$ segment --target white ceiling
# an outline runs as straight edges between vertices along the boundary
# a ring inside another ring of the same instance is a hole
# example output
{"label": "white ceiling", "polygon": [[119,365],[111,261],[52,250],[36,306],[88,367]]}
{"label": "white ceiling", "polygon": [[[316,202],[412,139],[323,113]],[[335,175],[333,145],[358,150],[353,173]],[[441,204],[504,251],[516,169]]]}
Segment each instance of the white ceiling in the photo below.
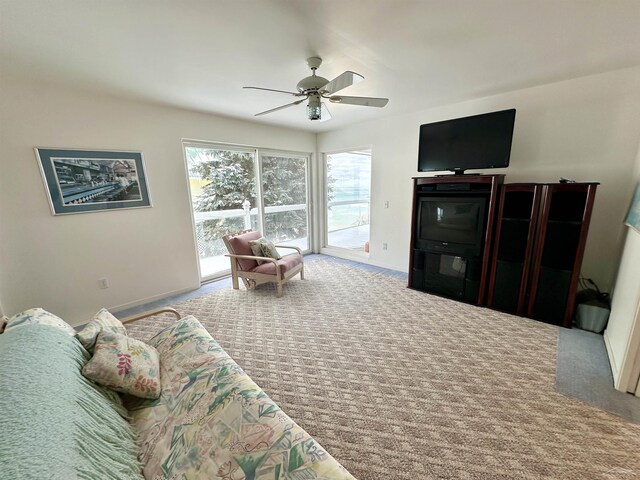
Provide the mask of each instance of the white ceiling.
{"label": "white ceiling", "polygon": [[[355,122],[388,116],[544,83],[640,64],[640,0],[202,0],[0,0],[0,67],[6,73],[44,78],[79,88],[262,122],[316,131],[331,130]],[[362,74],[366,80],[340,93],[391,98],[385,109],[329,104],[333,119],[324,123],[307,121],[303,104],[256,119],[253,114],[296,100],[284,94],[243,90],[245,84],[292,91],[299,80],[310,73],[304,59],[316,54],[325,60],[317,73],[329,80],[348,69]]]}

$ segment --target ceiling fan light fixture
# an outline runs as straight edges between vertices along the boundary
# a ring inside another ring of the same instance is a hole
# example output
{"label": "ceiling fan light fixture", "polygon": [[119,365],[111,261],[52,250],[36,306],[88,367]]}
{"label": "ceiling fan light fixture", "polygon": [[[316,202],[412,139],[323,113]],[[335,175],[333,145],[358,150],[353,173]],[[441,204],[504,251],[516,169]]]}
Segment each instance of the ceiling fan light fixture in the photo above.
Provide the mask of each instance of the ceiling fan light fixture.
{"label": "ceiling fan light fixture", "polygon": [[309,102],[307,106],[307,115],[309,120],[321,120],[322,111],[321,107],[320,96],[314,95],[309,98]]}
{"label": "ceiling fan light fixture", "polygon": [[310,121],[311,120],[321,120],[321,107],[319,106],[313,106],[309,104],[307,107],[307,115]]}

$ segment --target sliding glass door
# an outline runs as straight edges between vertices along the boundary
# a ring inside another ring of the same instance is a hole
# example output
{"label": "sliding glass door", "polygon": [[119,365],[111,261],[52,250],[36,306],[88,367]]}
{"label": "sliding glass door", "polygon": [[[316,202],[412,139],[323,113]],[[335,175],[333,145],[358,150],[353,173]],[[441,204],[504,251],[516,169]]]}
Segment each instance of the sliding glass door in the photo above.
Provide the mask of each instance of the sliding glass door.
{"label": "sliding glass door", "polygon": [[264,210],[264,236],[276,242],[297,246],[304,251],[310,250],[308,194],[308,185],[309,157],[286,154],[261,154],[262,195]]}
{"label": "sliding glass door", "polygon": [[230,268],[229,258],[224,256],[227,252],[222,239],[224,235],[236,233],[246,229],[260,230],[270,240],[299,246],[305,251],[309,251],[308,183],[309,156],[277,152],[261,153],[258,149],[198,143],[185,143],[184,148],[189,178],[201,277],[207,279],[226,274]]}

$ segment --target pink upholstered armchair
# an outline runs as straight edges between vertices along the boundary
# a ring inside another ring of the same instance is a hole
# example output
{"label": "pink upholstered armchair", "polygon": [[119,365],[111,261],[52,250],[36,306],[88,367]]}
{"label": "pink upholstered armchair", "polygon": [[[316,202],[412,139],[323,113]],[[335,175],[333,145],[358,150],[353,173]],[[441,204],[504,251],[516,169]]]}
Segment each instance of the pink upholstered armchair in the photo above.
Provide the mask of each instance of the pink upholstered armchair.
{"label": "pink upholstered armchair", "polygon": [[[268,282],[276,282],[276,296],[281,297],[283,293],[283,284],[300,272],[300,278],[304,280],[304,268],[302,252],[300,248],[293,246],[277,245],[278,248],[286,248],[296,250],[296,252],[284,256],[278,260],[268,257],[255,256],[249,242],[263,237],[260,232],[248,230],[237,234],[224,236],[223,240],[229,252],[228,257],[230,257],[233,288],[239,290],[239,277],[248,289],[253,289],[256,285]],[[258,260],[264,263],[258,265]]]}

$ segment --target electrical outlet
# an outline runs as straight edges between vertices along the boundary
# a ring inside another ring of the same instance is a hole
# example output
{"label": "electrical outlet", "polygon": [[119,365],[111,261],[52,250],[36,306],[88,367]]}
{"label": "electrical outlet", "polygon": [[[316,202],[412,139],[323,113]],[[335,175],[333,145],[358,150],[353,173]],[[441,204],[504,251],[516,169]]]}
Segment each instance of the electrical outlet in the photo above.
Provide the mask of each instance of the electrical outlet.
{"label": "electrical outlet", "polygon": [[384,202],[384,208],[387,209],[389,208],[389,202],[388,200]]}
{"label": "electrical outlet", "polygon": [[385,241],[382,245],[382,249],[385,250],[387,250],[388,245]]}
{"label": "electrical outlet", "polygon": [[99,279],[98,280],[98,287],[101,289],[108,289],[110,285],[109,286],[109,282],[107,278],[101,278]]}

